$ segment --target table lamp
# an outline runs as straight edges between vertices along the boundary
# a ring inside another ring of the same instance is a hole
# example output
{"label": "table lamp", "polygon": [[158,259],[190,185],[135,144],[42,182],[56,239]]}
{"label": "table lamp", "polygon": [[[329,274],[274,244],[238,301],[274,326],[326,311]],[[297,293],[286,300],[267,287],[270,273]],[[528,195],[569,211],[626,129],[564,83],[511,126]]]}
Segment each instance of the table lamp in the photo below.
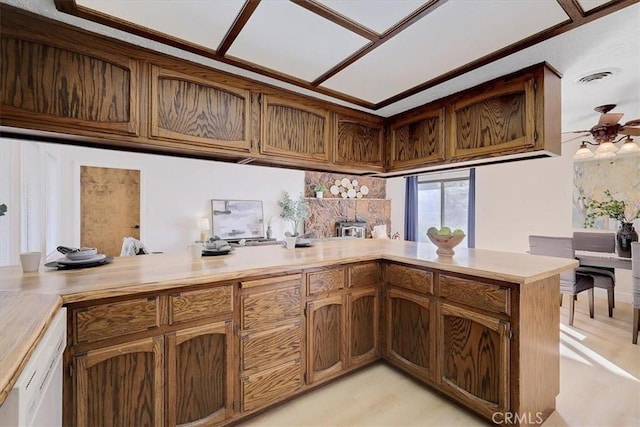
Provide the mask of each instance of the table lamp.
{"label": "table lamp", "polygon": [[200,218],[199,223],[199,227],[201,231],[201,241],[206,241],[209,239],[210,223],[208,218]]}

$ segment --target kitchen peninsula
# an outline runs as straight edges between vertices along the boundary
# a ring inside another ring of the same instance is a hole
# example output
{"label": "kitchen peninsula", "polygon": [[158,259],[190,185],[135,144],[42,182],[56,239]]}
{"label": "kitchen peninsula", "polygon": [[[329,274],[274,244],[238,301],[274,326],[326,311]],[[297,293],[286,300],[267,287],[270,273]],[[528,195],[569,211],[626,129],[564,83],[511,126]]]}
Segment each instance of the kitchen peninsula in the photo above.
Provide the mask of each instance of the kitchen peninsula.
{"label": "kitchen peninsula", "polygon": [[[315,242],[311,248],[245,247],[225,256],[192,260],[188,253],[116,258],[112,264],[90,269],[23,274],[18,266],[1,268],[3,294],[60,296],[68,311],[68,346],[65,356],[65,425],[99,425],[105,416],[142,425],[177,425],[199,420],[222,425],[237,420],[373,362],[381,358],[489,420],[495,412],[520,414],[519,423],[546,417],[554,410],[559,387],[559,272],[576,266],[578,261],[484,250],[458,249],[454,258],[439,258],[430,244],[388,240],[352,239]],[[20,329],[3,328],[0,334],[0,365],[3,370],[24,364],[14,359],[27,356],[39,335],[18,336]],[[18,371],[2,376],[2,397],[10,389]],[[125,397],[131,392],[147,403],[129,402]],[[35,314],[47,319],[49,311]]]}

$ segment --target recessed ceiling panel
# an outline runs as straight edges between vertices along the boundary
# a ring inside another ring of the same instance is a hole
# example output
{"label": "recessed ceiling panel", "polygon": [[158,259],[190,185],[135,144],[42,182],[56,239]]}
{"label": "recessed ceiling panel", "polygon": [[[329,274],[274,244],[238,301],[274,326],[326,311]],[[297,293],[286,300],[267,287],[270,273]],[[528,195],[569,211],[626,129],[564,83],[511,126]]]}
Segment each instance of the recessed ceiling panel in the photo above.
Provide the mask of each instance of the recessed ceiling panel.
{"label": "recessed ceiling panel", "polygon": [[213,1],[193,0],[138,0],[134,1],[114,0],[76,0],[77,5],[95,10],[138,25],[214,50],[217,48],[243,6],[243,2],[236,0],[217,0]]}
{"label": "recessed ceiling panel", "polygon": [[368,40],[345,29],[291,2],[278,0],[261,2],[229,50],[228,55],[307,80],[312,80],[366,44]]}
{"label": "recessed ceiling panel", "polygon": [[422,19],[325,82],[323,86],[376,103],[457,68],[568,19],[565,13],[556,1],[525,0],[513,1],[492,0],[474,1],[459,0],[447,2]]}
{"label": "recessed ceiling panel", "polygon": [[581,7],[585,12],[593,9],[606,3],[608,3],[612,0],[578,0],[578,2]]}
{"label": "recessed ceiling panel", "polygon": [[352,0],[317,0],[321,3],[337,12],[366,27],[379,33],[384,32],[410,14],[421,6],[427,2],[420,0],[378,0],[374,1]]}

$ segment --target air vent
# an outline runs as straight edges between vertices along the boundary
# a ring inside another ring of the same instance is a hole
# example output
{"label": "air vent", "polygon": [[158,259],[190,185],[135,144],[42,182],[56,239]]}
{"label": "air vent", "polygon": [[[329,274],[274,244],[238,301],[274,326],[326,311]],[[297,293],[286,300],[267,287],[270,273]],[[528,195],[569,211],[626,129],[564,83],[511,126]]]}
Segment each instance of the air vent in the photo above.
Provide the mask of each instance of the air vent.
{"label": "air vent", "polygon": [[574,80],[577,84],[594,84],[599,82],[604,79],[608,78],[620,72],[620,69],[614,68],[609,68],[611,69],[598,70],[579,77]]}

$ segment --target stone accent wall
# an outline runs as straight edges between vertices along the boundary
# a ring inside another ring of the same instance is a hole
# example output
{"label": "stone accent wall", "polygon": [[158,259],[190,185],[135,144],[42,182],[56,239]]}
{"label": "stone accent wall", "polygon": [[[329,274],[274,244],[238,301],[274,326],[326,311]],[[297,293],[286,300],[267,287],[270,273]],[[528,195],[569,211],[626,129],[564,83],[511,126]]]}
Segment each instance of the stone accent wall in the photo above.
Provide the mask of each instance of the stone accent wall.
{"label": "stone accent wall", "polygon": [[[373,225],[386,224],[389,233],[391,229],[390,215],[391,211],[391,201],[386,199],[386,184],[385,179],[316,172],[306,172],[305,179],[305,195],[309,202],[309,215],[304,224],[304,232],[309,233],[318,238],[336,237],[335,223],[341,221],[363,221],[367,222],[366,236],[370,238]],[[338,179],[346,178],[351,180],[356,179],[360,185],[367,185],[370,190],[369,196],[359,199],[344,199],[326,192],[323,199],[316,199],[314,188],[316,184],[322,184],[329,188]]]}
{"label": "stone accent wall", "polygon": [[335,181],[343,178],[347,178],[351,181],[357,179],[359,186],[366,185],[369,189],[369,194],[364,198],[373,199],[386,199],[386,180],[382,178],[366,177],[336,173],[314,172],[305,172],[305,180],[304,197],[315,197],[315,193],[314,189],[316,185],[322,184],[328,189],[324,194],[324,198],[341,198],[340,194],[337,196],[333,195],[328,191]]}

